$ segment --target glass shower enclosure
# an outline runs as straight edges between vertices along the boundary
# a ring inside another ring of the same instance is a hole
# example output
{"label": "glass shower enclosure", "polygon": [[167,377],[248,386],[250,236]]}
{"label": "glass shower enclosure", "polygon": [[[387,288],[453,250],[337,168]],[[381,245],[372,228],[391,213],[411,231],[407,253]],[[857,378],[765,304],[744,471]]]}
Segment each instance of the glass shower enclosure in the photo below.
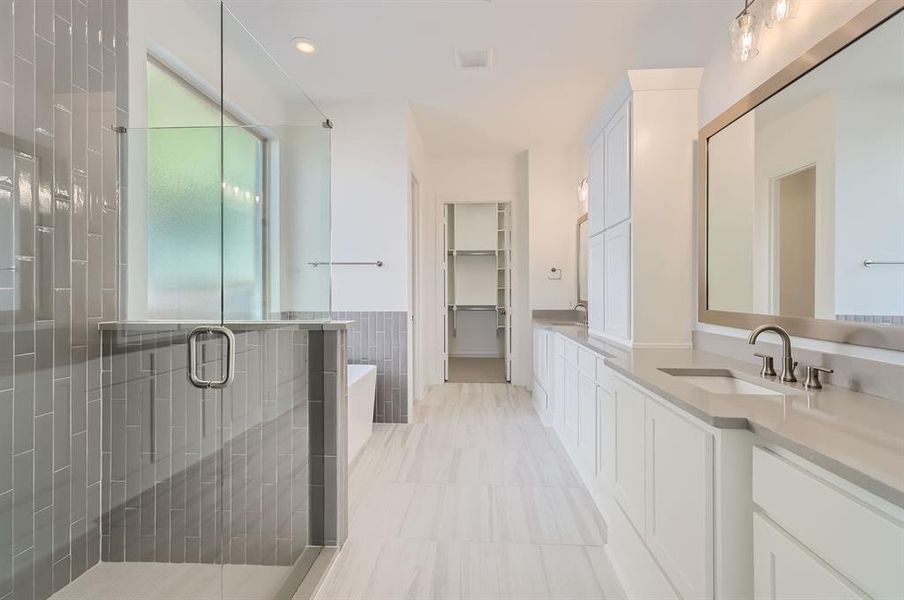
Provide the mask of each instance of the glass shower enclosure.
{"label": "glass shower enclosure", "polygon": [[[0,529],[0,597],[31,600],[142,597],[175,599],[224,598],[290,598],[324,545],[338,545],[338,492],[323,464],[341,454],[324,446],[324,372],[335,366],[340,346],[329,332],[330,256],[330,122],[221,1],[205,0],[74,0],[53,3],[50,32],[36,3],[17,3],[10,47],[0,44],[0,108],[15,118],[0,120],[0,224],[9,235],[0,236]],[[44,104],[52,117],[42,126]],[[16,75],[7,74],[7,57]]]}

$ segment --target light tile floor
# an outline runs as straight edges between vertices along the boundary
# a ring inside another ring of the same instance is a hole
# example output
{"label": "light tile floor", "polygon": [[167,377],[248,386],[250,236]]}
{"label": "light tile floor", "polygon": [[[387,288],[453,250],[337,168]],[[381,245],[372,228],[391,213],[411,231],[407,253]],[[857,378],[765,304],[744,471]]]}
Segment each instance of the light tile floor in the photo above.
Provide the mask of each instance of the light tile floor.
{"label": "light tile floor", "polygon": [[526,390],[503,384],[447,384],[434,388],[415,409],[415,423],[408,425],[379,424],[350,471],[350,536],[317,596],[317,600],[376,599],[450,600],[455,599],[612,599],[625,597],[602,548],[606,536],[604,524],[554,433],[540,423]]}
{"label": "light tile floor", "polygon": [[447,381],[453,383],[506,383],[506,378],[505,358],[450,357]]}
{"label": "light tile floor", "polygon": [[99,563],[51,597],[51,600],[221,600],[273,600],[292,567],[233,565],[220,566],[203,564],[147,563]]}

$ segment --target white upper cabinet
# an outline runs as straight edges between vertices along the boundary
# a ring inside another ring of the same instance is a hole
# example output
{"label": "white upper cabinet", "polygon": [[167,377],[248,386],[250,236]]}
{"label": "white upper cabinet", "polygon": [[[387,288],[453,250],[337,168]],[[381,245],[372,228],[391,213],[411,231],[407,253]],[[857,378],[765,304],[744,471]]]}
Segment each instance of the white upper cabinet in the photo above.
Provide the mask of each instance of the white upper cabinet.
{"label": "white upper cabinet", "polygon": [[630,156],[631,148],[630,109],[631,103],[628,99],[618,110],[606,126],[603,133],[603,200],[604,228],[611,227],[630,218],[631,205],[630,186]]}
{"label": "white upper cabinet", "polygon": [[603,297],[604,287],[604,272],[603,234],[589,238],[588,249],[588,326],[590,333],[598,335],[602,333],[604,322],[604,301]]}
{"label": "white upper cabinet", "polygon": [[[588,145],[590,252],[597,256],[588,258],[588,296],[591,334],[625,344],[648,347],[690,347],[694,318],[693,228],[694,148],[698,133],[698,89],[703,69],[633,69],[602,108],[584,138]],[[593,246],[593,236],[607,236],[603,250]],[[663,310],[663,299],[668,299],[668,310]]]}
{"label": "white upper cabinet", "polygon": [[604,156],[603,135],[600,135],[590,147],[588,153],[588,201],[589,235],[594,236],[603,231],[604,227],[603,192],[604,168]]}
{"label": "white upper cabinet", "polygon": [[607,336],[618,341],[628,342],[631,338],[631,257],[630,222],[624,222],[613,228],[607,230],[602,234],[603,240],[604,272],[603,285],[603,330]]}

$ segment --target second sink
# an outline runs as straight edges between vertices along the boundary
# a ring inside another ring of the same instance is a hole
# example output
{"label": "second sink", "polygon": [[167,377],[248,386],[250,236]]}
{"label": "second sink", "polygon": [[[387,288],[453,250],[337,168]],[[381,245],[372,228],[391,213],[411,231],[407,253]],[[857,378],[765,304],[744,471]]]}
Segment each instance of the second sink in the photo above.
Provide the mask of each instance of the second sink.
{"label": "second sink", "polygon": [[737,378],[732,372],[726,369],[667,368],[660,368],[659,370],[669,375],[679,378],[683,381],[714,394],[753,395],[770,395],[779,396],[786,392],[779,391],[753,383],[744,379]]}

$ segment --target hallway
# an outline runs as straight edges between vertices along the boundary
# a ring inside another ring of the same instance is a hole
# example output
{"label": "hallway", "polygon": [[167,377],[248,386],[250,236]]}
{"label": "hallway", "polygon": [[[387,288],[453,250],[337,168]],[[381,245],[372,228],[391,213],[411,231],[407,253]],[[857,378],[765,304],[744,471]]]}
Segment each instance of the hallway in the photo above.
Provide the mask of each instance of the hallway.
{"label": "hallway", "polygon": [[502,384],[447,384],[433,388],[416,408],[413,425],[380,424],[351,469],[349,485],[350,519],[349,539],[318,596],[319,600],[361,598],[399,599],[506,598],[617,598],[623,595],[604,552],[605,526],[556,437],[540,423],[525,389]]}

